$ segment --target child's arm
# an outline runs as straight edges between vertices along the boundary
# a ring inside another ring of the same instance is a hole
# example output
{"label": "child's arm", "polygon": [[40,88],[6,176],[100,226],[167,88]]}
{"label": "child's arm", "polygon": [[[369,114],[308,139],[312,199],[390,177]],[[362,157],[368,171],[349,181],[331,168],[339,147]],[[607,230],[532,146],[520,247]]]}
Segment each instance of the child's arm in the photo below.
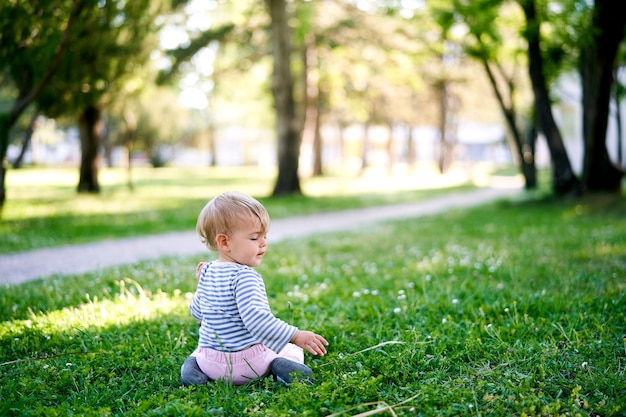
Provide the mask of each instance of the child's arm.
{"label": "child's arm", "polygon": [[297,330],[290,342],[312,353],[310,354],[324,356],[327,352],[325,346],[328,346],[328,342],[320,335],[317,334],[310,331]]}
{"label": "child's arm", "polygon": [[206,265],[206,262],[199,262],[196,268],[196,277],[199,281],[202,268]]}

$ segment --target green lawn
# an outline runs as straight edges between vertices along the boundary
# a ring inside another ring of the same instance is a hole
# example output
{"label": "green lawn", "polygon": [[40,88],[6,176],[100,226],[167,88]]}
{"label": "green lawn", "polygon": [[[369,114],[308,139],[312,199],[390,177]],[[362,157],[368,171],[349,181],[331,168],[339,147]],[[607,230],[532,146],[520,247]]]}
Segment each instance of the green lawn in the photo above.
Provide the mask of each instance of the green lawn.
{"label": "green lawn", "polygon": [[8,171],[7,180],[7,198],[0,223],[0,254],[98,240],[194,229],[198,214],[209,199],[224,191],[239,190],[255,196],[266,205],[273,218],[327,211],[420,200],[434,195],[473,187],[473,180],[489,174],[480,169],[469,172],[458,171],[446,176],[436,176],[431,166],[419,167],[413,175],[402,177],[372,174],[364,177],[336,176],[302,179],[303,197],[270,198],[275,179],[275,171],[256,168],[137,168],[132,171],[134,189],[127,188],[127,172],[120,169],[105,169],[100,173],[101,193],[97,195],[76,195],[77,168],[29,168]]}
{"label": "green lawn", "polygon": [[274,314],[296,325],[322,333],[330,342],[328,356],[306,359],[315,372],[317,386],[294,385],[290,390],[266,378],[238,388],[217,382],[204,387],[184,388],[179,383],[179,366],[196,345],[197,325],[188,312],[189,293],[194,291],[196,258],[163,259],[76,276],[62,276],[0,289],[0,416],[34,416],[71,415],[104,416],[365,416],[369,415],[400,416],[617,416],[626,414],[626,235],[626,198],[599,196],[563,202],[543,199],[496,203],[473,209],[455,210],[435,216],[377,224],[359,231],[335,233],[272,244],[261,268]]}

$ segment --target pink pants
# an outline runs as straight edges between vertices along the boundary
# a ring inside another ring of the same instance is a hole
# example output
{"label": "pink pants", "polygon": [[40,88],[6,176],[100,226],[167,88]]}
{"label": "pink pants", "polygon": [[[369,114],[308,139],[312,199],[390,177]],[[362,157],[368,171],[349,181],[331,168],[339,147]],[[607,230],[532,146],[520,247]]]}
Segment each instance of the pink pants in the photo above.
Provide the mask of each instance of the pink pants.
{"label": "pink pants", "polygon": [[264,376],[269,373],[271,362],[275,359],[279,357],[285,358],[300,363],[304,363],[304,354],[302,348],[290,343],[278,353],[278,354],[261,344],[257,344],[241,351],[231,353],[218,351],[208,348],[198,348],[190,355],[196,357],[198,365],[204,374],[205,374],[212,380],[223,379],[235,385],[242,385],[254,379]]}

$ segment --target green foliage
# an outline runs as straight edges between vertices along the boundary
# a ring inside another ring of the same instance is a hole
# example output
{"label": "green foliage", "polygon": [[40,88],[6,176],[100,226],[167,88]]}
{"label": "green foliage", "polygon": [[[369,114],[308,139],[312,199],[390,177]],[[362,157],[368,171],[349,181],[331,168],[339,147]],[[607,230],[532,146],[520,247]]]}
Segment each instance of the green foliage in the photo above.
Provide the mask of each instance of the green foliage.
{"label": "green foliage", "polygon": [[347,416],[360,414],[440,416],[473,415],[509,416],[622,415],[626,410],[625,347],[622,336],[626,327],[625,306],[626,202],[622,197],[598,196],[574,201],[529,200],[518,202],[502,202],[474,209],[454,210],[431,217],[374,224],[366,230],[328,234],[274,244],[259,271],[264,275],[274,314],[298,326],[318,331],[330,341],[329,354],[322,358],[306,357],[318,380],[316,386],[295,385],[289,390],[268,378],[237,388],[218,382],[205,387],[183,388],[178,381],[179,366],[195,345],[198,326],[188,313],[188,293],[194,290],[196,258],[166,259],[101,270],[80,276],[64,276],[0,289],[0,415],[101,415],[157,416],[170,415]]}
{"label": "green foliage", "polygon": [[167,51],[174,61],[171,67],[168,71],[161,71],[157,78],[157,84],[164,84],[169,82],[174,75],[177,75],[180,65],[191,60],[191,58],[203,48],[207,47],[213,42],[220,41],[234,29],[234,24],[226,24],[214,30],[209,30],[199,33],[195,39],[190,40],[189,44],[184,47],[180,47],[170,51]]}
{"label": "green foliage", "polygon": [[[3,29],[0,35],[0,66],[8,71],[2,74],[3,77],[9,75],[13,81],[24,93],[34,86],[47,70],[56,52],[68,21],[74,2],[70,1],[44,0],[37,1],[11,0],[3,2],[0,6],[0,24]],[[9,81],[3,78],[5,83]]]}
{"label": "green foliage", "polygon": [[148,0],[97,2],[93,0],[87,3],[71,35],[71,45],[54,77],[37,99],[38,105],[43,112],[52,117],[76,113],[87,107],[100,105],[121,92],[124,81],[140,71],[142,66],[148,62],[150,52],[157,46],[156,31],[158,27],[155,21],[163,2],[152,2]]}

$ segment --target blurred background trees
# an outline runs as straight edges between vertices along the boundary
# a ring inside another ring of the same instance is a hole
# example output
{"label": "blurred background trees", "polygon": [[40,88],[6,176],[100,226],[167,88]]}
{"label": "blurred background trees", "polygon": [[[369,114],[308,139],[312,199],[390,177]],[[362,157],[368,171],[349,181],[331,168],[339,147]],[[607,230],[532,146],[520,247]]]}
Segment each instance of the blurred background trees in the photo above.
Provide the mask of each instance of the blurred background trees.
{"label": "blurred background trees", "polygon": [[[553,192],[562,195],[621,190],[624,166],[621,112],[626,17],[612,1],[557,0],[299,1],[139,0],[7,0],[0,5],[0,155],[0,204],[5,200],[4,177],[9,164],[22,164],[39,120],[53,119],[81,151],[76,163],[80,172],[78,192],[99,192],[98,167],[104,162],[129,168],[132,162],[162,166],[172,162],[208,165],[258,164],[276,167],[275,195],[301,192],[299,180],[302,175],[320,175],[339,166],[365,173],[373,166],[385,168],[376,175],[410,173],[417,161],[430,160],[442,174],[460,160],[472,160],[471,150],[487,143],[507,146],[529,189],[536,186],[537,155],[542,145],[551,170]],[[465,137],[472,126],[480,126],[469,143]]]}

